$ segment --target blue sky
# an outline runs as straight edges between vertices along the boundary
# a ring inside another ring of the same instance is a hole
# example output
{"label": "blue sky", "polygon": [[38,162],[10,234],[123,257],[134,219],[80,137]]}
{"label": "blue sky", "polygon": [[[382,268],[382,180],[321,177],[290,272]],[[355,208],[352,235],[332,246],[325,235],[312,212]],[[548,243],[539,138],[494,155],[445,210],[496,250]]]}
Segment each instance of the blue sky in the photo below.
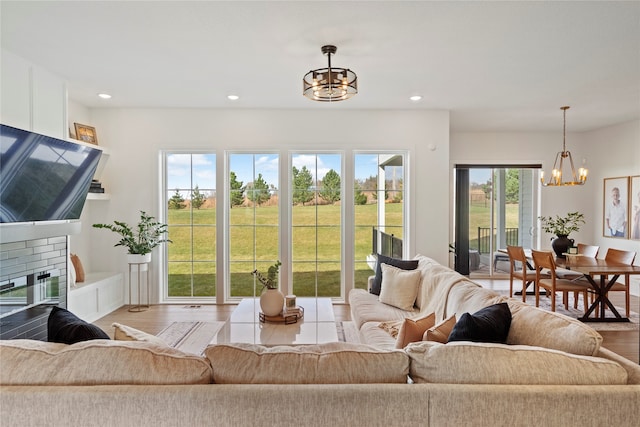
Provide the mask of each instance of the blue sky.
{"label": "blue sky", "polygon": [[[168,188],[191,188],[193,177],[193,187],[197,184],[200,190],[216,188],[215,179],[216,158],[215,154],[172,154],[167,157],[167,170]],[[278,173],[279,156],[275,154],[231,154],[229,160],[230,170],[236,173],[237,179],[245,185],[250,182],[261,173],[267,184],[272,184],[279,188]],[[333,169],[340,174],[341,154],[294,154],[292,158],[293,166],[301,170],[304,165],[311,172],[314,178],[322,179],[329,170]],[[355,171],[357,179],[364,179],[377,174],[378,155],[355,155]],[[193,176],[189,173],[193,169]]]}
{"label": "blue sky", "polygon": [[470,182],[473,183],[483,184],[490,180],[491,178],[491,169],[476,169],[472,168],[471,170],[470,168]]}

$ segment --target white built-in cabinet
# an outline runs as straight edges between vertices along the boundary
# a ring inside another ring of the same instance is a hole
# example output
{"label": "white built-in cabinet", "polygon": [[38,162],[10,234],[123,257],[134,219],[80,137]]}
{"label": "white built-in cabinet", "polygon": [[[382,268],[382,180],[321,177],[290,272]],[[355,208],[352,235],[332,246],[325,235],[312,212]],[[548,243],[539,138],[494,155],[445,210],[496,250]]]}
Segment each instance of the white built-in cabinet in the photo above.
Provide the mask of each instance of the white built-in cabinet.
{"label": "white built-in cabinet", "polygon": [[[104,151],[94,179],[98,179],[109,158],[110,153],[105,147],[88,144],[83,142],[69,139],[67,86],[65,81],[58,76],[5,49],[0,49],[0,123],[92,147]],[[88,271],[84,283],[78,283],[68,289],[68,309],[85,320],[91,322],[124,305],[124,281],[122,272],[96,272]],[[83,241],[83,234],[76,234],[67,239],[68,248],[74,249],[71,241]],[[109,194],[90,194],[87,200],[109,200]],[[76,246],[84,246],[88,254],[90,248],[84,243]],[[73,267],[69,264],[67,270]]]}
{"label": "white built-in cabinet", "polygon": [[1,99],[0,120],[3,124],[51,136],[66,140],[67,132],[66,110],[67,96],[66,81],[42,68],[41,68],[2,48],[0,89],[2,94]]}
{"label": "white built-in cabinet", "polygon": [[79,317],[88,322],[93,322],[117,309],[125,304],[125,296],[123,274],[119,273],[99,272],[99,273],[87,273],[84,282],[78,283],[74,286],[70,288],[68,296],[68,309]]}

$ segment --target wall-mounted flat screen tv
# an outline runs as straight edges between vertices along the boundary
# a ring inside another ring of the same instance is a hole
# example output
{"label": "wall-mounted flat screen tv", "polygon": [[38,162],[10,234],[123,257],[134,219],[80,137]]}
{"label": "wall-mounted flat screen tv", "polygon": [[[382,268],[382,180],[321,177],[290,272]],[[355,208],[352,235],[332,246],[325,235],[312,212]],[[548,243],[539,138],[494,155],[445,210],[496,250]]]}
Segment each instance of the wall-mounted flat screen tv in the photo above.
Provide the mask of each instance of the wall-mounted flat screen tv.
{"label": "wall-mounted flat screen tv", "polygon": [[35,133],[5,125],[0,125],[0,223],[7,223],[79,219],[83,208],[90,185],[101,156],[101,151],[90,147]]}

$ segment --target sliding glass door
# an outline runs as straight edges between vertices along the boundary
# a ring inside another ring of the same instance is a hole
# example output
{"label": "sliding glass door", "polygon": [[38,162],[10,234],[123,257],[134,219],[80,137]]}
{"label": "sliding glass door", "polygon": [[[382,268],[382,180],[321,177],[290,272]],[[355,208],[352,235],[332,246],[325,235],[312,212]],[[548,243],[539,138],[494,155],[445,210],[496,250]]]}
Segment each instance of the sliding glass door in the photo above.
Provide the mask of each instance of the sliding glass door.
{"label": "sliding glass door", "polygon": [[456,165],[455,251],[456,257],[456,270],[471,277],[485,277],[509,273],[508,257],[498,250],[510,245],[533,247],[537,210],[538,181],[534,178],[540,165],[509,166],[495,165]]}

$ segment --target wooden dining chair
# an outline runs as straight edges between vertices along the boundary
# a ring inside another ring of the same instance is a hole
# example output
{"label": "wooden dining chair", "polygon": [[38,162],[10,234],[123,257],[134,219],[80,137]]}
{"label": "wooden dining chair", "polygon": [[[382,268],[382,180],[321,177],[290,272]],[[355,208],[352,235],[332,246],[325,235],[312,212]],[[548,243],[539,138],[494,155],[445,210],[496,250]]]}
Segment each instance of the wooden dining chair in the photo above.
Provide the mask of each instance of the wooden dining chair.
{"label": "wooden dining chair", "polygon": [[[626,265],[632,265],[635,259],[636,252],[632,251],[626,251],[610,248],[605,255],[605,260],[615,262]],[[625,310],[627,319],[630,315],[630,275],[626,274],[624,278],[624,284],[617,282],[611,287],[609,291],[620,291],[625,292]],[[594,298],[593,292],[591,297]]]}
{"label": "wooden dining chair", "polygon": [[[583,256],[592,258],[596,258],[598,254],[599,250],[599,246],[595,245],[589,245],[581,243],[577,243],[577,254]],[[584,278],[584,275],[568,270],[561,269],[561,273],[558,269],[556,272],[557,276],[564,279],[573,280],[579,280]],[[574,292],[574,301],[573,305],[577,310],[578,302],[578,292]],[[563,299],[568,299],[568,292],[563,295]],[[566,300],[564,304],[567,304]]]}
{"label": "wooden dining chair", "polygon": [[[535,289],[536,271],[528,269],[527,265],[527,261],[523,247],[519,246],[507,246],[507,252],[509,257],[510,269],[510,281],[509,296],[513,298],[513,284],[514,278],[522,282],[522,301],[526,303],[526,291],[529,285],[534,282],[534,287]],[[547,278],[551,276],[543,274],[543,277]]]}
{"label": "wooden dining chair", "polygon": [[[587,291],[590,286],[579,282],[575,282],[571,280],[558,278],[555,271],[556,267],[553,252],[540,251],[532,250],[532,255],[536,272],[536,307],[539,307],[539,293],[540,287],[551,293],[551,311],[555,312],[555,302],[556,292],[565,292],[575,292],[583,294],[584,308],[585,314],[587,310]],[[541,276],[542,269],[548,270],[551,278],[545,278]],[[565,308],[568,309],[568,301],[563,297]]]}

